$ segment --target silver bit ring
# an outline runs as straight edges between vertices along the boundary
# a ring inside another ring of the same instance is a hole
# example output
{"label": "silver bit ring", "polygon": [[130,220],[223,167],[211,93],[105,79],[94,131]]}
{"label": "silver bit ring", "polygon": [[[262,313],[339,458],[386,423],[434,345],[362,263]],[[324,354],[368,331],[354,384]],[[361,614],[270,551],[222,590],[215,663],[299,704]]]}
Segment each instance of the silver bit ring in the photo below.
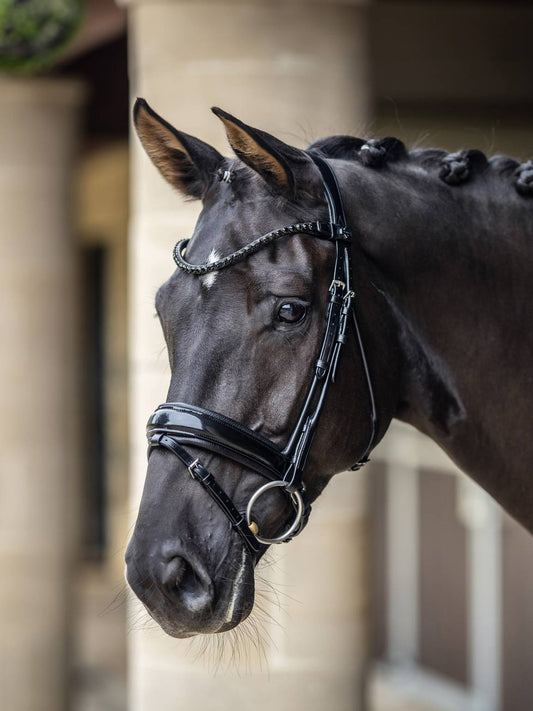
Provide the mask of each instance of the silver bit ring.
{"label": "silver bit ring", "polygon": [[304,509],[304,505],[302,497],[299,491],[287,492],[290,496],[291,501],[296,513],[294,521],[291,525],[285,532],[274,538],[265,538],[259,535],[257,525],[252,518],[252,510],[254,505],[261,496],[267,491],[274,488],[282,487],[287,490],[289,486],[287,482],[280,480],[269,481],[254,492],[249,501],[246,510],[246,518],[248,526],[257,540],[261,543],[268,545],[277,543],[281,543],[289,539],[299,528],[302,520]]}

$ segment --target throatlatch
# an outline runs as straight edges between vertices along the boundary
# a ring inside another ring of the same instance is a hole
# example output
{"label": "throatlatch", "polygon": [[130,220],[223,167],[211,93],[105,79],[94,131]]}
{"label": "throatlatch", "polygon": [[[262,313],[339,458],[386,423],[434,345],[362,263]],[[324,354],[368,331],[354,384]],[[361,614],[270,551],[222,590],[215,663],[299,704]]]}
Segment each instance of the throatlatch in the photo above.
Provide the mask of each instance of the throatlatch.
{"label": "throatlatch", "polygon": [[[179,240],[174,250],[175,263],[182,271],[197,276],[227,268],[245,259],[275,241],[292,235],[303,234],[335,243],[336,256],[331,284],[329,288],[325,330],[318,358],[314,367],[313,377],[299,418],[286,446],[283,450],[268,439],[226,416],[194,405],[181,403],[165,403],[159,406],[148,421],[147,432],[150,454],[156,446],[168,449],[186,466],[192,478],[200,483],[221,508],[252,554],[257,555],[263,545],[287,542],[302,531],[307,522],[311,508],[303,479],[306,462],[317,428],[329,384],[334,381],[340,353],[347,339],[348,323],[352,321],[369,394],[371,431],[368,444],[363,454],[352,469],[358,469],[367,462],[376,437],[377,417],[374,395],[367,361],[353,304],[354,297],[351,257],[351,233],[347,225],[341,194],[335,174],[330,166],[318,155],[309,153],[321,173],[329,214],[329,222],[314,221],[294,224],[265,234],[239,250],[215,262],[198,265],[188,263],[185,258],[188,240]],[[250,498],[245,512],[240,512],[209,471],[185,449],[184,445],[199,447],[236,462],[268,479]],[[273,488],[281,488],[288,496],[295,513],[284,532],[274,538],[263,538],[253,517],[253,507],[263,494]]]}

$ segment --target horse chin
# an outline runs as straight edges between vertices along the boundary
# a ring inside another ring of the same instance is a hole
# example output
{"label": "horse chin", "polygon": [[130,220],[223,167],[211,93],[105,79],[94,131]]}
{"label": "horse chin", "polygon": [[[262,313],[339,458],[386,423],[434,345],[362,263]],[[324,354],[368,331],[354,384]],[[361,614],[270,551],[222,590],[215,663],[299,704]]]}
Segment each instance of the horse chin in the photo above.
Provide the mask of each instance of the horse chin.
{"label": "horse chin", "polygon": [[241,552],[241,556],[234,576],[231,580],[226,576],[223,584],[226,589],[224,590],[221,583],[220,588],[222,593],[220,607],[224,610],[223,617],[223,623],[215,632],[225,632],[235,627],[248,617],[253,608],[254,602],[254,566],[251,557],[243,546]]}

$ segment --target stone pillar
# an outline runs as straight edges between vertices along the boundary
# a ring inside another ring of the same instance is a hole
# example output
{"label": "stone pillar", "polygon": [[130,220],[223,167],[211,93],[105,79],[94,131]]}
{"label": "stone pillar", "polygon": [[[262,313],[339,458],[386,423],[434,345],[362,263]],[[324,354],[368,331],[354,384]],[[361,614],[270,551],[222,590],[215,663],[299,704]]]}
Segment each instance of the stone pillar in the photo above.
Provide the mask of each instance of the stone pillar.
{"label": "stone pillar", "polygon": [[65,708],[68,685],[67,662],[68,566],[73,540],[74,496],[77,475],[76,458],[77,401],[74,376],[78,367],[75,340],[75,255],[71,224],[71,190],[78,131],[77,119],[84,88],[77,83],[57,80],[0,80],[0,283],[2,288],[0,370],[2,382],[0,477],[0,706],[11,711],[61,711]]}
{"label": "stone pillar", "polygon": [[106,527],[107,571],[110,580],[119,587],[123,582],[124,563],[123,548],[129,534],[128,493],[128,384],[126,363],[128,358],[127,317],[127,250],[129,207],[129,147],[127,141],[121,139],[114,143],[106,142],[105,146],[94,148],[85,154],[79,165],[77,185],[77,237],[83,246],[103,247],[105,251],[104,290],[105,309],[104,328],[104,420],[106,424],[105,442],[106,500]]}
{"label": "stone pillar", "polygon": [[[157,111],[181,130],[197,136],[228,153],[222,126],[208,110],[215,104],[295,145],[305,145],[317,137],[334,133],[360,133],[369,116],[365,6],[355,0],[236,0],[232,2],[172,0],[130,0],[129,9],[132,42],[130,74],[133,94],[145,97]],[[343,474],[321,498],[306,533],[288,546],[275,547],[269,558],[276,563],[259,574],[268,581],[257,586],[266,590],[258,602],[264,609],[264,647],[240,653],[240,676],[233,668],[230,651],[220,659],[216,650],[211,660],[218,674],[183,641],[171,639],[144,619],[141,609],[133,602],[130,642],[130,711],[200,708],[204,711],[233,708],[276,709],[300,708],[309,711],[355,711],[360,708],[361,680],[365,650],[364,500],[361,474]],[[200,206],[183,202],[161,179],[133,137],[132,164],[132,212],[130,242],[130,375],[132,462],[132,512],[137,509],[146,468],[145,421],[155,405],[164,400],[169,379],[162,337],[152,303],[157,288],[172,272],[171,248],[179,236],[190,234]],[[272,583],[278,592],[267,592]]]}

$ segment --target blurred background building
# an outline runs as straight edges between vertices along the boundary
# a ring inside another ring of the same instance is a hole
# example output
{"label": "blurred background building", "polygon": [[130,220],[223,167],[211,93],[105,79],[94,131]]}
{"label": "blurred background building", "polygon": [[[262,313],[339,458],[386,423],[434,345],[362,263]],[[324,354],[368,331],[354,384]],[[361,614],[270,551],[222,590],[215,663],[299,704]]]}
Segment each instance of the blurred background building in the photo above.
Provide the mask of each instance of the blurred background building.
{"label": "blurred background building", "polygon": [[[221,127],[208,108],[216,104],[298,146],[330,133],[400,137],[411,147],[475,148],[525,159],[533,157],[533,106],[532,3],[515,1],[213,0],[90,0],[76,36],[50,66],[32,66],[31,76],[5,71],[0,76],[0,266],[2,290],[2,445],[0,456],[0,708],[10,711],[176,711],[193,707],[208,711],[239,708],[350,711],[530,711],[533,685],[533,540],[424,438],[405,426],[393,426],[365,472],[340,474],[319,501],[305,537],[273,551],[259,578],[263,642],[236,653],[214,649],[198,656],[198,648],[166,637],[126,593],[122,577],[123,553],[139,499],[146,463],[144,424],[154,405],[166,399],[167,359],[152,302],[157,287],[172,271],[171,250],[178,236],[190,234],[199,206],[182,202],[161,179],[130,134],[130,98],[141,94],[175,126],[228,152]],[[0,31],[5,28],[5,6],[0,3]]]}

